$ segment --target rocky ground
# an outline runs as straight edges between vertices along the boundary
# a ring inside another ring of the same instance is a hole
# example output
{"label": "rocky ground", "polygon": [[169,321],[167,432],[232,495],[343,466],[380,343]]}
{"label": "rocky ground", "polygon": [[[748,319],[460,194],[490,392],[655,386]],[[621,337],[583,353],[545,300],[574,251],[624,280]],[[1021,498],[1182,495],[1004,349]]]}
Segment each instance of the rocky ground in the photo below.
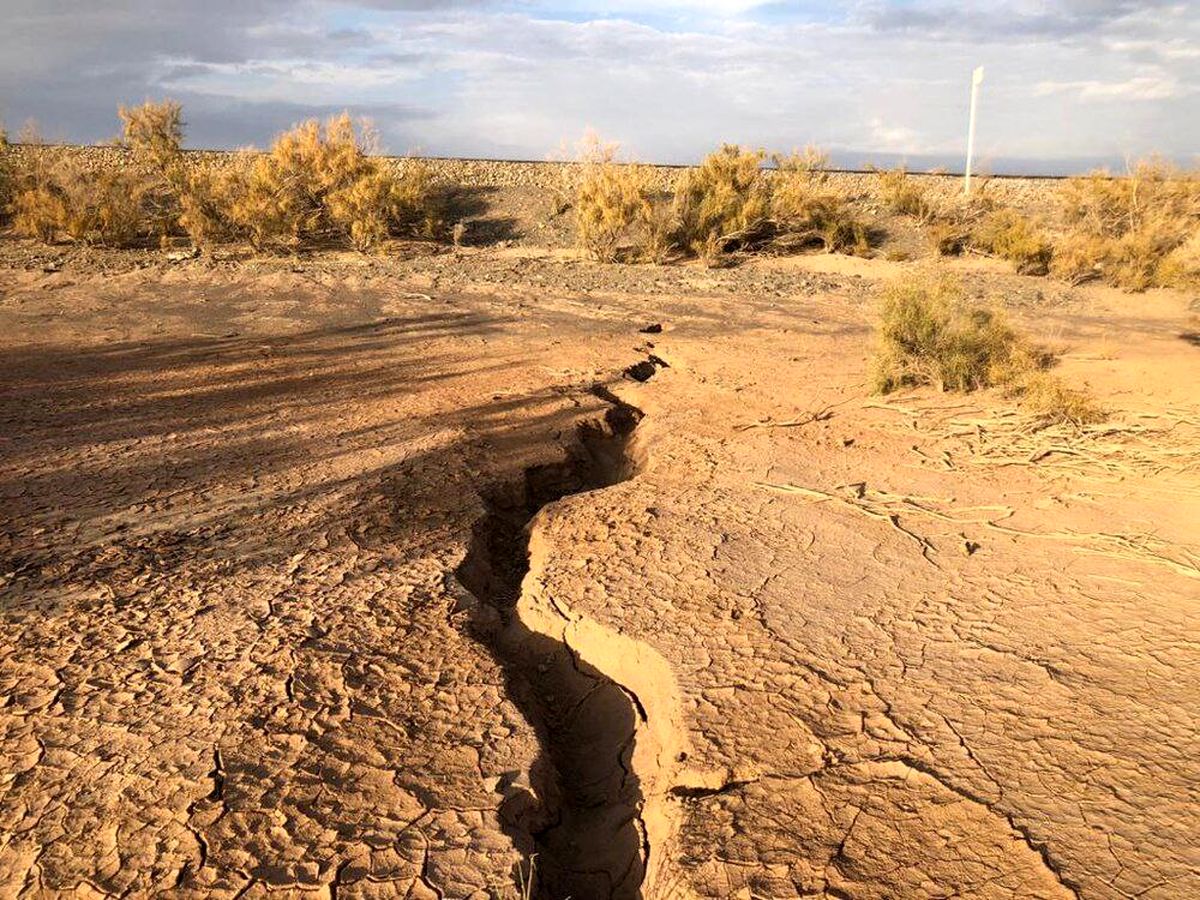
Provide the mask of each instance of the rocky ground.
{"label": "rocky ground", "polygon": [[1037,430],[998,394],[870,396],[867,373],[872,305],[882,282],[921,264],[820,256],[752,261],[732,269],[591,264],[538,235],[542,201],[529,194],[513,235],[456,250],[255,259],[234,251],[193,259],[0,243],[0,760],[0,893],[6,896],[673,897],[1189,897],[1200,893],[1200,646],[1198,322],[1189,296],[1166,292],[1135,296],[1012,275],[984,260],[954,262],[971,291],[1005,304],[1032,335],[1062,352],[1061,376],[1089,388],[1113,414],[1102,426]]}

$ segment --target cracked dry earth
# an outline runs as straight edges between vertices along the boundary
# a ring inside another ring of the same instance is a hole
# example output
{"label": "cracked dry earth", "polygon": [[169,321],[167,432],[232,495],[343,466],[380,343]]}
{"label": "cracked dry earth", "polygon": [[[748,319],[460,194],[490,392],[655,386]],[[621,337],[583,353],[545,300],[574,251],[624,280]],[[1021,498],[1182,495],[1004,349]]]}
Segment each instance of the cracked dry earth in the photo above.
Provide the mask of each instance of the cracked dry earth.
{"label": "cracked dry earth", "polygon": [[1069,289],[964,266],[972,290],[1018,297],[1027,327],[1063,348],[1063,377],[1090,384],[1114,415],[1096,430],[1032,430],[1000,396],[921,393],[879,400],[866,391],[870,300],[899,265],[819,260],[752,263],[732,271],[605,267],[548,255],[484,251],[395,265],[156,266],[119,273],[0,270],[4,373],[0,403],[0,896],[14,896],[615,897],[1186,897],[1200,895],[1200,587],[1197,350],[1185,296]]}

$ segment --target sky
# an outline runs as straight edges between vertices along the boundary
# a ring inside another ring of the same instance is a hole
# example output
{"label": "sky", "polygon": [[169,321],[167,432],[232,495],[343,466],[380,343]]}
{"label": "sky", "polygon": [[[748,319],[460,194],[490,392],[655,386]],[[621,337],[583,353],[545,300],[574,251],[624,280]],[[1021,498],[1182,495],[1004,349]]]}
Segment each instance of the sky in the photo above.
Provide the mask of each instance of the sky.
{"label": "sky", "polygon": [[12,132],[34,117],[47,139],[83,142],[112,138],[117,131],[116,105],[170,97],[183,103],[190,147],[266,146],[275,134],[300,120],[347,110],[373,120],[388,152],[537,160],[561,153],[589,129],[621,144],[628,157],[664,163],[692,162],[724,140],[786,152],[812,143],[826,148],[839,165],[894,164],[962,168],[971,69],[984,65],[976,152],[985,170],[1060,173],[1158,152],[1190,165],[1200,161],[1200,0],[850,0],[843,2],[732,0],[618,0],[606,4],[575,0],[0,0],[0,117]]}

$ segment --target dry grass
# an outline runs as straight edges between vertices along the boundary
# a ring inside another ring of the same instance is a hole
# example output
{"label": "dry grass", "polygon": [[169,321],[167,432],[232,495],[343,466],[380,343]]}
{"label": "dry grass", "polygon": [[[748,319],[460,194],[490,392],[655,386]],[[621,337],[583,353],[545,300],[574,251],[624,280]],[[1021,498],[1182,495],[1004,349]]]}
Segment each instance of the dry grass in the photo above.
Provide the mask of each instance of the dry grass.
{"label": "dry grass", "polygon": [[1153,287],[1191,285],[1200,280],[1200,265],[1195,248],[1196,235],[1200,232],[1200,171],[1185,172],[1155,160],[1138,162],[1126,177],[1111,177],[1105,171],[1070,180],[1060,189],[1059,202],[1064,232],[1056,244],[1052,272],[1075,283],[1097,278],[1124,289],[1138,291]]}
{"label": "dry grass", "polygon": [[1032,369],[1015,378],[1007,390],[1008,395],[1016,398],[1023,409],[1040,425],[1045,426],[1065,424],[1080,426],[1099,423],[1108,416],[1087,392],[1068,387],[1059,378],[1048,372],[1038,369]]}

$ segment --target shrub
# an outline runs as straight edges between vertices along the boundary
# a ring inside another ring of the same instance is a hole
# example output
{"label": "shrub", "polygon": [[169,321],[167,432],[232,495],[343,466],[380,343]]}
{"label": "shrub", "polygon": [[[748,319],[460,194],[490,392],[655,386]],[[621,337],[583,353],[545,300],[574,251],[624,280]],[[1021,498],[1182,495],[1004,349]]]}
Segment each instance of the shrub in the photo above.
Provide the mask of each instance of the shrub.
{"label": "shrub", "polygon": [[923,222],[929,220],[935,212],[935,207],[923,187],[911,178],[904,167],[900,166],[895,169],[878,172],[878,190],[880,199],[886,208],[895,213],[912,216]]}
{"label": "shrub", "polygon": [[182,107],[178,102],[166,100],[158,103],[148,101],[137,107],[120,106],[118,112],[123,125],[123,145],[129,149],[135,161],[166,173],[180,164],[184,124],[182,118]]}
{"label": "shrub", "polygon": [[148,101],[137,107],[119,107],[119,116],[122,122],[122,144],[130,153],[129,175],[138,180],[142,209],[148,233],[159,236],[160,245],[166,246],[172,234],[178,230],[182,207],[182,198],[189,186],[189,179],[182,153],[183,130],[182,109],[179,103],[169,100],[156,103]]}
{"label": "shrub", "polygon": [[1050,355],[1031,346],[1008,325],[1000,311],[968,302],[959,282],[948,277],[918,276],[893,283],[883,295],[877,332],[878,345],[874,362],[874,381],[877,392],[886,393],[908,385],[936,384],[942,390],[968,391],[998,385],[1004,386],[1006,395],[1016,399],[1039,425],[1066,424],[1082,425],[1100,421],[1106,416],[1085,391],[1070,388],[1045,370],[1052,362]]}
{"label": "shrub", "polygon": [[206,247],[216,243],[234,240],[244,236],[245,232],[232,218],[231,207],[244,189],[254,157],[249,151],[242,151],[229,158],[221,166],[200,166],[187,171],[180,197],[179,224],[196,247]]}
{"label": "shrub", "polygon": [[0,222],[6,217],[9,211],[12,200],[13,178],[13,161],[6,130],[0,122]]}
{"label": "shrub", "polygon": [[118,247],[136,246],[144,240],[148,225],[165,234],[173,222],[174,195],[168,184],[156,174],[156,157],[148,156],[152,136],[149,115],[161,107],[148,104],[135,110],[120,110],[128,130],[133,129],[136,141],[129,145],[132,156],[130,164],[119,168],[90,169],[79,156],[67,150],[45,146],[32,125],[23,136],[24,150],[13,176],[13,224],[16,232],[51,243],[61,235],[81,243]]}
{"label": "shrub", "polygon": [[936,218],[930,222],[927,232],[928,239],[935,252],[940,256],[957,256],[962,254],[969,244],[971,235],[970,226],[956,217]]}
{"label": "shrub", "polygon": [[1056,245],[1052,272],[1076,283],[1095,277],[1127,290],[1143,290],[1153,286],[1187,285],[1195,273],[1179,261],[1188,254],[1183,249],[1200,230],[1200,173],[1184,172],[1157,161],[1141,161],[1125,177],[1112,177],[1103,171],[1068,180],[1060,190],[1059,201],[1064,233]]}
{"label": "shrub", "polygon": [[399,179],[386,170],[378,159],[367,155],[370,133],[344,113],[323,124],[312,119],[281,135],[266,154],[257,157],[215,194],[224,198],[223,216],[258,249],[294,248],[306,242],[332,238],[348,239],[352,245],[363,251],[379,243],[394,227],[411,226],[418,216],[428,233],[438,226],[427,170],[414,164]]}
{"label": "shrub", "polygon": [[1050,241],[1036,224],[1013,209],[1005,207],[986,213],[977,225],[969,231],[969,245],[1014,263],[1017,272],[1022,274],[1043,275],[1048,272],[1052,253]]}
{"label": "shrub", "polygon": [[[576,185],[575,206],[578,241],[597,260],[611,262],[618,258],[623,244],[627,246],[637,238],[636,232],[650,221],[655,202],[650,169],[636,164],[623,164],[617,161],[617,144],[603,143],[593,135],[584,139]],[[657,236],[660,241],[670,239],[661,233]]]}
{"label": "shrub", "polygon": [[1007,378],[1014,367],[1023,364],[1020,342],[999,311],[968,303],[958,281],[944,276],[907,279],[892,284],[884,294],[880,310],[874,378],[876,390],[885,393],[907,386],[933,383],[943,390],[969,391],[989,386]]}
{"label": "shrub", "polygon": [[776,169],[770,183],[770,214],[778,231],[775,244],[786,246],[801,246],[817,242],[828,252],[842,252],[864,255],[870,248],[870,235],[867,227],[856,215],[848,197],[829,188],[826,170],[827,158],[812,147],[789,157],[775,157]]}
{"label": "shrub", "polygon": [[679,221],[681,238],[684,245],[699,252],[705,242],[752,229],[761,224],[768,216],[770,208],[770,192],[761,168],[766,156],[765,151],[754,151],[726,143],[718,150],[708,155],[696,169],[690,170],[684,175],[676,191],[675,208]]}
{"label": "shrub", "polygon": [[1106,418],[1106,414],[1086,391],[1070,388],[1054,375],[1041,370],[1031,370],[1015,378],[1008,391],[1009,396],[1015,397],[1021,406],[1041,425],[1069,424],[1079,426],[1100,422]]}

